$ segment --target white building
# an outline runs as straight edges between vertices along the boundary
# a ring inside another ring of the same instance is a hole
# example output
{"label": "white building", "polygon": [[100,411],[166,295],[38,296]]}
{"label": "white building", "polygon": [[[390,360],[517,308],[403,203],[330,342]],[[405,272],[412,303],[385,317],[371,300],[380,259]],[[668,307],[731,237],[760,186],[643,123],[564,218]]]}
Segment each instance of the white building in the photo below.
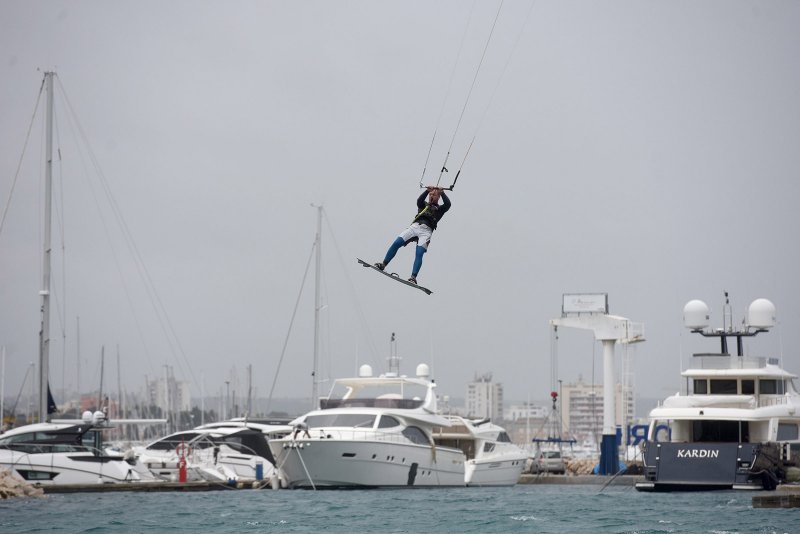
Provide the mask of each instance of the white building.
{"label": "white building", "polygon": [[[604,396],[602,384],[585,384],[580,377],[576,384],[566,384],[562,386],[561,408],[563,429],[566,434],[580,440],[590,439],[597,440],[602,433]],[[632,419],[634,412],[634,398],[629,388],[623,399],[623,386],[618,383],[615,389],[615,424],[624,428]]]}
{"label": "white building", "polygon": [[492,373],[487,373],[481,376],[476,375],[474,381],[467,385],[466,402],[466,409],[468,417],[479,418],[489,418],[493,421],[498,421],[502,419],[503,413],[503,391],[502,384],[492,382]]}
{"label": "white building", "polygon": [[503,414],[503,419],[506,421],[513,421],[529,419],[536,420],[541,420],[546,418],[548,414],[548,410],[545,407],[529,403],[522,403],[524,404],[510,405],[508,409],[504,409]]}
{"label": "white building", "polygon": [[164,376],[159,377],[152,380],[146,380],[146,386],[145,397],[150,404],[157,406],[165,413],[175,413],[191,411],[190,382],[176,381],[171,368],[167,368]]}

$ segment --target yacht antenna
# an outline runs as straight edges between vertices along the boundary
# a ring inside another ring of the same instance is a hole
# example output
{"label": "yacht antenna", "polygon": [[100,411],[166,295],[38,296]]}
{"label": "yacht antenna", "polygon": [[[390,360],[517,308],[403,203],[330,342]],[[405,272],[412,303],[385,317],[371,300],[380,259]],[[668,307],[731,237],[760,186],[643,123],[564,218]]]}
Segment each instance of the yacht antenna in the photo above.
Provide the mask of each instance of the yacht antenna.
{"label": "yacht antenna", "polygon": [[398,345],[395,333],[393,331],[390,340],[390,355],[388,359],[388,370],[387,375],[394,376],[400,376],[400,361],[401,359],[398,355]]}
{"label": "yacht antenna", "polygon": [[725,303],[723,309],[723,330],[726,332],[730,332],[733,330],[732,309],[729,300],[729,293],[726,291],[724,291]]}

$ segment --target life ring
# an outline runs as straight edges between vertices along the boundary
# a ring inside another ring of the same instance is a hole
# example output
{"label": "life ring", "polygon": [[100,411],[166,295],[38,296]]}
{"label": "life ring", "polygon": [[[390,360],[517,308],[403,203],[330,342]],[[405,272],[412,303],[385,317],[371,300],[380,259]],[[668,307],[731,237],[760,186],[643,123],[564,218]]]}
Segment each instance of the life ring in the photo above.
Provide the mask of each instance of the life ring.
{"label": "life ring", "polygon": [[181,442],[181,443],[177,445],[175,450],[176,454],[180,457],[185,457],[190,455],[191,453],[191,448],[188,444]]}

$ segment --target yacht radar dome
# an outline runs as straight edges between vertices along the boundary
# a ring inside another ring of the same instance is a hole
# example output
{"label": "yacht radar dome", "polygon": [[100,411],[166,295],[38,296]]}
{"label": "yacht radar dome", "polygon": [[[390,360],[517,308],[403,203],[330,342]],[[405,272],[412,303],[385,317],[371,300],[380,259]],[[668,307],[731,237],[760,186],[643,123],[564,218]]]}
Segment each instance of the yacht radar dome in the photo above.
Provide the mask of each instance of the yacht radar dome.
{"label": "yacht radar dome", "polygon": [[769,299],[759,298],[752,302],[748,309],[748,326],[759,329],[768,329],[774,326],[776,322],[776,309],[773,303]]}
{"label": "yacht radar dome", "polygon": [[706,303],[700,300],[695,299],[688,302],[684,307],[683,311],[684,319],[684,323],[686,327],[692,330],[701,330],[705,328],[709,325],[710,310]]}
{"label": "yacht radar dome", "polygon": [[373,375],[373,371],[371,366],[367,364],[364,364],[359,367],[359,372],[358,376],[362,378],[366,378],[374,376]]}
{"label": "yacht radar dome", "polygon": [[430,369],[428,365],[423,363],[417,366],[416,370],[416,374],[418,378],[428,378],[430,375]]}
{"label": "yacht radar dome", "polygon": [[82,413],[82,421],[87,424],[90,424],[92,421],[92,412],[88,410],[87,410]]}

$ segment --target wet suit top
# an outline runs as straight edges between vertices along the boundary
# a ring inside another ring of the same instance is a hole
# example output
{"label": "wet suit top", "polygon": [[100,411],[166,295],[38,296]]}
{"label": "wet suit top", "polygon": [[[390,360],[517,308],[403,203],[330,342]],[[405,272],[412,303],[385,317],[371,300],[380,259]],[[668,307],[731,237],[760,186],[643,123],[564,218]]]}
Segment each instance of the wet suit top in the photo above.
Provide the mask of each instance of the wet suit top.
{"label": "wet suit top", "polygon": [[443,190],[440,194],[443,201],[443,205],[427,203],[425,199],[430,193],[426,190],[417,198],[417,206],[420,211],[416,216],[413,222],[417,222],[421,224],[425,224],[433,230],[435,230],[438,222],[451,207],[451,202]]}

